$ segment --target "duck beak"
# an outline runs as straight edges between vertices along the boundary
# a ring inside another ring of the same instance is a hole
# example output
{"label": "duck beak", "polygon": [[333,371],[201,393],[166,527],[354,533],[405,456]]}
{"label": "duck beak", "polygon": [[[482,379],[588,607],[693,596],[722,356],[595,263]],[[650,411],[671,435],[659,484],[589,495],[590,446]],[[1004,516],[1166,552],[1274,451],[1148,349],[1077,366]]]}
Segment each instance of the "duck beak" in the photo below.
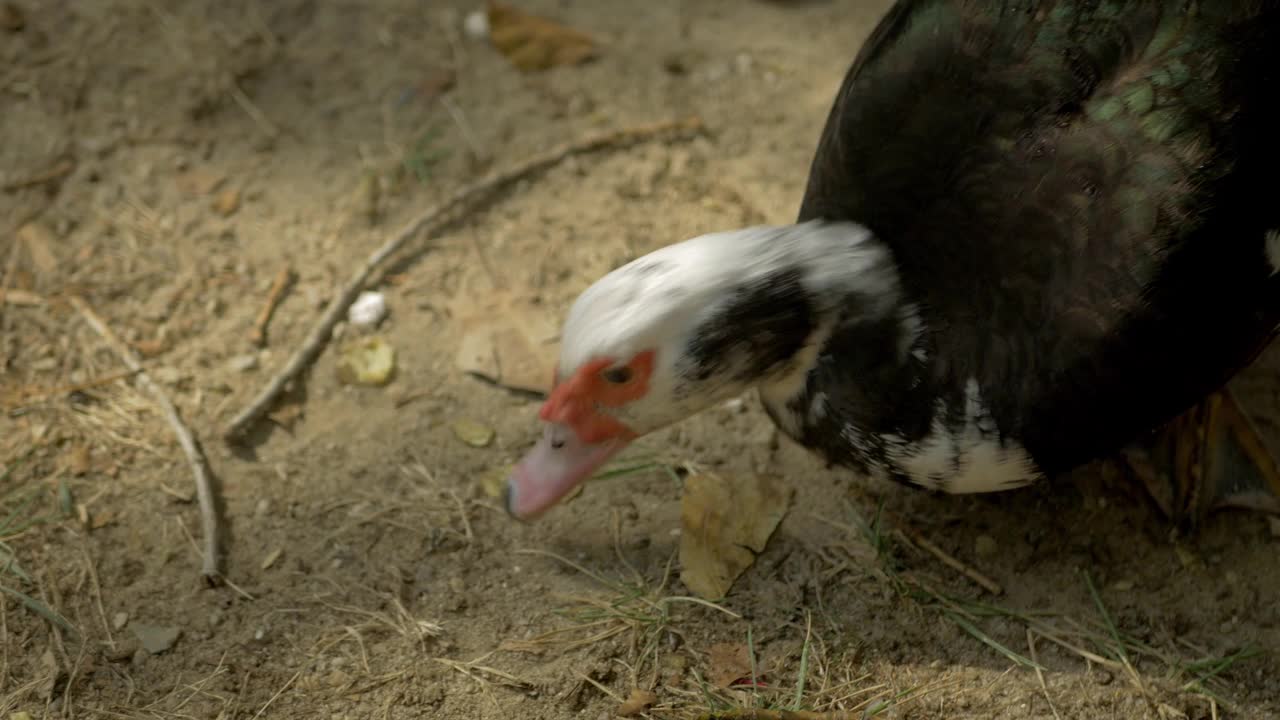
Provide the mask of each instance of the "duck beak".
{"label": "duck beak", "polygon": [[628,441],[618,436],[595,444],[583,442],[568,425],[549,421],[544,425],[543,435],[518,463],[509,476],[504,494],[504,500],[508,513],[514,518],[525,521],[535,519],[552,507],[626,446]]}

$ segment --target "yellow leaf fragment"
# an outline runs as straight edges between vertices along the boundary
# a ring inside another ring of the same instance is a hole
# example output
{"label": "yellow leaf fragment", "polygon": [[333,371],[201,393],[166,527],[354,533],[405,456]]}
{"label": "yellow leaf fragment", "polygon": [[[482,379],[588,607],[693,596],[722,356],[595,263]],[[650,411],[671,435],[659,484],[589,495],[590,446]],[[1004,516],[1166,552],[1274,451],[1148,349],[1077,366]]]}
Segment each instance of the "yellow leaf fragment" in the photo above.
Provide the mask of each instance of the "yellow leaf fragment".
{"label": "yellow leaf fragment", "polygon": [[754,475],[736,480],[729,480],[710,474],[688,476],[685,482],[681,511],[682,531],[680,550],[681,580],[699,597],[710,600],[723,598],[740,575],[754,563],[756,555],[761,552],[786,513],[791,499],[791,491],[775,479]]}

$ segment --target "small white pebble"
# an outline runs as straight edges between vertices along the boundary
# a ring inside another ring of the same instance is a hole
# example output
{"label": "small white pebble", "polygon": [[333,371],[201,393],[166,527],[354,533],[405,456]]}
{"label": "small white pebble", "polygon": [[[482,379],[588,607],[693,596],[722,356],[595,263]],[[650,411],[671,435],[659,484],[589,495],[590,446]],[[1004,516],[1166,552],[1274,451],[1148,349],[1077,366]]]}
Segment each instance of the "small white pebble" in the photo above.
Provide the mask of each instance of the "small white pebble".
{"label": "small white pebble", "polygon": [[481,40],[487,38],[490,30],[487,12],[483,10],[477,10],[468,13],[464,19],[463,26],[463,30],[467,37],[473,40]]}
{"label": "small white pebble", "polygon": [[231,358],[228,364],[233,371],[242,372],[247,372],[258,368],[258,357],[254,354],[243,354]]}
{"label": "small white pebble", "polygon": [[382,293],[374,291],[363,291],[348,309],[348,320],[353,326],[364,327],[373,326],[380,322],[387,314],[387,307],[385,297]]}
{"label": "small white pebble", "polygon": [[734,398],[725,402],[723,406],[727,410],[731,412],[736,412],[741,410],[744,406],[744,402],[742,398]]}

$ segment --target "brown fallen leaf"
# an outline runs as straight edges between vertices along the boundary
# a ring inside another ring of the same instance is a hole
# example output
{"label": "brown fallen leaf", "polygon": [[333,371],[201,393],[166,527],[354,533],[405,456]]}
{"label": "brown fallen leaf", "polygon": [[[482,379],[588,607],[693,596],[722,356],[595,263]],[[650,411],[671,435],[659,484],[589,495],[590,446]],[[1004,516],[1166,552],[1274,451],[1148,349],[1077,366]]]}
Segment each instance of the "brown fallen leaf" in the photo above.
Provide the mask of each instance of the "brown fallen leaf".
{"label": "brown fallen leaf", "polygon": [[555,66],[580,64],[597,56],[595,41],[584,33],[546,19],[525,13],[503,3],[491,2],[487,8],[491,43],[516,67],[524,72],[545,70]]}
{"label": "brown fallen leaf", "polygon": [[752,674],[752,665],[750,651],[747,645],[740,643],[718,643],[708,647],[708,679],[718,688],[728,688],[743,678],[750,679]]}
{"label": "brown fallen leaf", "polygon": [[657,703],[657,695],[651,691],[635,688],[631,692],[628,698],[621,703],[617,711],[618,716],[628,717],[640,714]]}
{"label": "brown fallen leaf", "polygon": [[67,469],[74,476],[82,476],[88,473],[92,467],[92,462],[90,448],[86,445],[81,444],[73,447],[69,454],[67,461]]}
{"label": "brown fallen leaf", "polygon": [[710,600],[723,598],[743,571],[752,565],[787,512],[792,493],[785,485],[772,479],[754,475],[732,481],[710,474],[690,475],[685,482],[681,510],[682,532],[680,549],[681,579],[698,597]]}
{"label": "brown fallen leaf", "polygon": [[458,302],[454,314],[464,331],[455,360],[457,367],[462,371],[506,388],[539,394],[547,393],[555,367],[557,346],[547,340],[556,334],[553,314],[545,307],[537,306],[522,298],[505,295],[494,295],[487,303]]}

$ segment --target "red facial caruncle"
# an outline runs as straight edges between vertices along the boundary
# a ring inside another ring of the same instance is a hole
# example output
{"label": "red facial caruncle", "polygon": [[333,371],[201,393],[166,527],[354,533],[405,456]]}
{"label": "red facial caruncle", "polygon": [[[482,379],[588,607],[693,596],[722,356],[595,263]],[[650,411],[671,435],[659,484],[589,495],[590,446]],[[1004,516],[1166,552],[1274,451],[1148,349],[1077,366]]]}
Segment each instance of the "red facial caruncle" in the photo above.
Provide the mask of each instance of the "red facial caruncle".
{"label": "red facial caruncle", "polygon": [[622,422],[602,409],[622,406],[643,396],[648,392],[655,359],[655,351],[649,350],[636,354],[626,365],[618,365],[614,358],[598,358],[585,363],[569,378],[555,386],[540,411],[539,416],[543,421],[563,424],[571,428],[583,443],[595,444],[614,439],[631,441],[637,435]]}

